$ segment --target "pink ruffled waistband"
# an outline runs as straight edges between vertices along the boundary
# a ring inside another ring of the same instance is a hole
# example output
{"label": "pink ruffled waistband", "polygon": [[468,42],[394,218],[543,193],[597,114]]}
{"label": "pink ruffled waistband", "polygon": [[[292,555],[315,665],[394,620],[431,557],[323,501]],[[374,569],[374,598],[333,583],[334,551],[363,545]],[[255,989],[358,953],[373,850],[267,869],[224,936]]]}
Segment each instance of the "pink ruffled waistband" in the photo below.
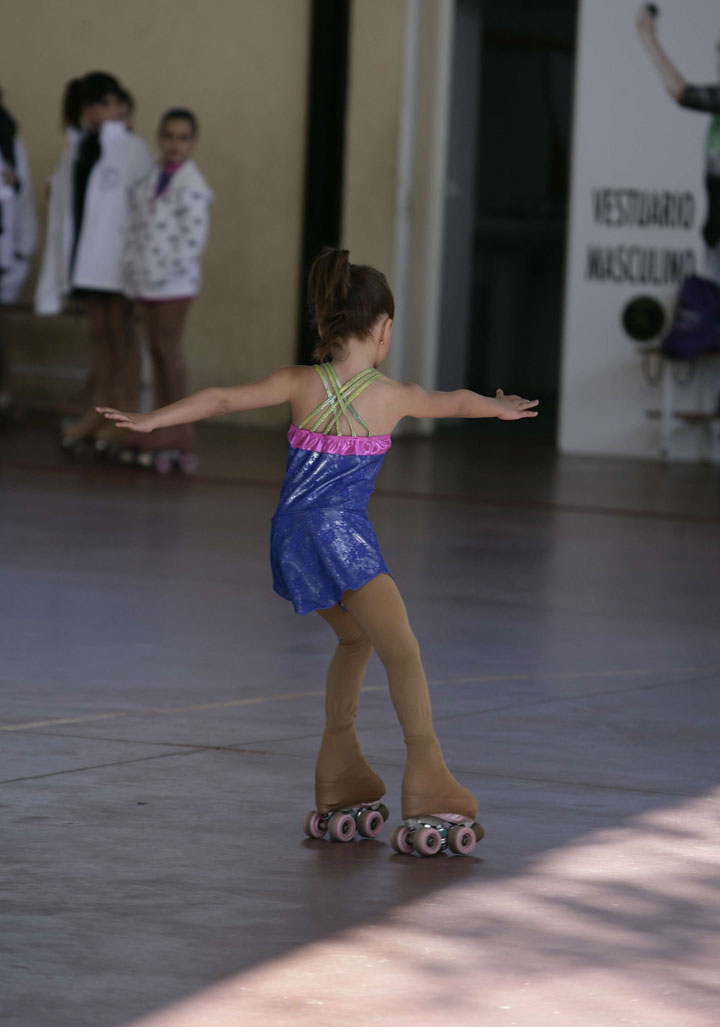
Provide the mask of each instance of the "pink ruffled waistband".
{"label": "pink ruffled waistband", "polygon": [[377,455],[385,453],[391,447],[391,435],[360,437],[328,435],[299,428],[291,424],[288,433],[288,440],[293,447],[316,452],[330,453],[336,455]]}

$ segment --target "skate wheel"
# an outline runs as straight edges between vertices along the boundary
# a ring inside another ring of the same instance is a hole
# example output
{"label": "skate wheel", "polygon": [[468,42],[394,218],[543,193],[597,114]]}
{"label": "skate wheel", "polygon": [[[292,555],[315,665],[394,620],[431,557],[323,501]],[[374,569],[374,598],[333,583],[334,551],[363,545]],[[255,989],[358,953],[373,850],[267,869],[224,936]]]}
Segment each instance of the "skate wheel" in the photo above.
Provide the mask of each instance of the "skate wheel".
{"label": "skate wheel", "polygon": [[448,846],[453,853],[460,855],[467,855],[471,853],[477,843],[477,838],[472,828],[461,825],[456,825],[449,830],[448,835]]}
{"label": "skate wheel", "polygon": [[485,833],[483,826],[478,822],[474,822],[472,825],[472,829],[475,835],[478,842],[484,837]]}
{"label": "skate wheel", "polygon": [[313,809],[305,815],[303,822],[303,831],[308,837],[318,839],[324,837],[327,829],[324,825],[322,815]]}
{"label": "skate wheel", "polygon": [[433,855],[441,851],[442,843],[440,834],[434,827],[422,827],[415,831],[413,837],[413,847],[420,855],[427,856]]}
{"label": "skate wheel", "polygon": [[195,453],[189,452],[182,452],[178,460],[178,466],[182,473],[189,475],[193,474],[197,471],[198,465],[198,459]]}
{"label": "skate wheel", "polygon": [[333,814],[330,818],[328,828],[329,837],[334,841],[343,842],[349,841],[354,837],[355,831],[355,820],[352,814],[339,812]]}
{"label": "skate wheel", "polygon": [[397,852],[403,854],[412,854],[413,848],[410,838],[411,831],[406,825],[399,825],[393,831],[391,837],[391,846]]}
{"label": "skate wheel", "polygon": [[139,452],[136,457],[136,461],[138,465],[149,469],[153,467],[153,457],[151,453],[143,452]]}
{"label": "skate wheel", "polygon": [[160,452],[154,457],[153,465],[156,472],[162,475],[166,475],[171,473],[175,466],[175,461],[171,453]]}
{"label": "skate wheel", "polygon": [[381,832],[385,822],[381,813],[379,810],[365,810],[359,814],[357,821],[357,829],[361,836],[368,838],[376,838]]}
{"label": "skate wheel", "polygon": [[390,815],[390,811],[386,805],[381,803],[378,807],[378,811],[381,815],[384,822],[388,821]]}

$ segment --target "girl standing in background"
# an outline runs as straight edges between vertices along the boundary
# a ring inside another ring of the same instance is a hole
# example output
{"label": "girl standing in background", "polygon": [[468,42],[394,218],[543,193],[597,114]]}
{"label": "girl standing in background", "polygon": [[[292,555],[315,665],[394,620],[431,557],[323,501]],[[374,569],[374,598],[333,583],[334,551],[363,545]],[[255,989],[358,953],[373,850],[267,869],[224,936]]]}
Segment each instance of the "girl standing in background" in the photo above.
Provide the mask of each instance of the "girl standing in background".
{"label": "girl standing in background", "polygon": [[[207,240],[209,224],[209,208],[214,196],[192,158],[198,136],[198,120],[192,111],[179,107],[168,110],[161,118],[158,129],[159,161],[131,187],[130,212],[124,258],[125,293],[141,305],[152,362],[155,406],[165,406],[187,395],[187,369],[183,346],[183,332],[191,304],[201,285],[201,256]],[[183,469],[191,469],[194,463],[191,456],[193,437],[189,424],[158,432],[149,448],[157,452],[161,470],[170,453],[175,453]]]}

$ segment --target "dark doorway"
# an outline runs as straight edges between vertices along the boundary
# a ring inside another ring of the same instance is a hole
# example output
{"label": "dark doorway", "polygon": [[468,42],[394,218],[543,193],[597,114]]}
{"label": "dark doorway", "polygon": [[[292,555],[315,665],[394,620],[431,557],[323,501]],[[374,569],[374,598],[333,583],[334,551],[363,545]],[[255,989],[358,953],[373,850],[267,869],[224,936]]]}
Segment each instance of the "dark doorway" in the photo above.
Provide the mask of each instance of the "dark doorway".
{"label": "dark doorway", "polygon": [[[554,433],[559,386],[559,371],[577,0],[457,0],[454,76],[463,86],[462,97],[454,81],[450,134],[450,186],[447,206],[440,367],[440,388],[465,386],[490,395],[498,387],[541,400],[543,415],[536,423],[540,431]],[[443,351],[449,347],[443,369]]]}
{"label": "dark doorway", "polygon": [[308,121],[306,143],[305,189],[301,264],[297,358],[299,363],[309,363],[314,340],[307,316],[305,293],[307,277],[311,264],[324,246],[338,246],[341,233],[343,171],[344,159],[350,13],[350,0],[313,0],[311,20],[311,50],[308,92]]}

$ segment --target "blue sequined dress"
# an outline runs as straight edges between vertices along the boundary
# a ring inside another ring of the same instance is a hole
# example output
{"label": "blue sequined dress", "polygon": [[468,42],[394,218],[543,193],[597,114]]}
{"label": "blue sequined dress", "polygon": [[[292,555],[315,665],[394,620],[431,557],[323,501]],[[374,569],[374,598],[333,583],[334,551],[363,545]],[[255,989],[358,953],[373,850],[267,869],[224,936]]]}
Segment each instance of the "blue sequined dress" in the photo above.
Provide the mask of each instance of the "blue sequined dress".
{"label": "blue sequined dress", "polygon": [[[389,573],[367,514],[367,506],[385,453],[390,446],[390,436],[355,435],[348,413],[366,427],[352,408],[352,399],[381,375],[370,368],[341,386],[330,363],[317,368],[328,395],[328,399],[298,426],[292,425],[288,433],[289,452],[285,477],[271,529],[271,559],[274,591],[293,603],[296,612],[303,614],[337,605],[346,590],[360,587],[382,572]],[[354,433],[350,435],[330,434],[331,429],[338,430],[341,415]],[[307,423],[327,430],[309,430],[303,427]]]}

